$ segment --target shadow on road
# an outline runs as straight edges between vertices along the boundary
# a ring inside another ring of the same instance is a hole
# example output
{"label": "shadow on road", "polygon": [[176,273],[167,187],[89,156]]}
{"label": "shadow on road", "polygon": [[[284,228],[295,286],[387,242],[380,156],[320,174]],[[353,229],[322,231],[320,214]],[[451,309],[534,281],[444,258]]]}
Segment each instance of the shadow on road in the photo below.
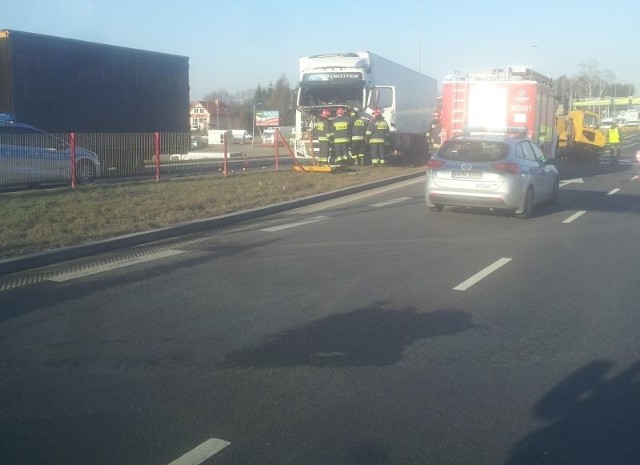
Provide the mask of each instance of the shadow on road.
{"label": "shadow on road", "polygon": [[597,162],[581,163],[570,162],[558,163],[556,166],[562,180],[578,178],[588,178],[605,174],[619,173],[631,171],[637,168],[637,164],[635,164],[632,158],[628,157],[621,158],[619,164],[615,165],[610,165],[608,157],[602,157]]}
{"label": "shadow on road", "polygon": [[260,368],[302,366],[328,367],[345,366],[389,366],[399,362],[406,347],[419,340],[439,336],[449,336],[478,327],[472,323],[470,315],[462,311],[444,310],[427,313],[420,313],[414,308],[397,309],[387,308],[381,302],[366,308],[361,308],[344,314],[332,315],[304,326],[271,336],[259,346],[242,349],[229,355],[224,364],[233,367],[255,367]]}
{"label": "shadow on road", "polygon": [[541,214],[548,210],[558,211],[563,210],[581,210],[596,211],[612,213],[640,213],[640,204],[638,201],[638,196],[618,193],[614,196],[602,191],[576,190],[570,190],[566,189],[561,191],[559,200],[555,206],[543,205],[539,210]]}
{"label": "shadow on road", "polygon": [[615,363],[598,359],[577,370],[552,390],[536,404],[533,414],[535,418],[551,423],[547,426],[533,433],[519,442],[512,451],[511,458],[504,465],[538,465],[542,464],[563,465],[588,465],[605,464],[628,465],[640,463],[640,361],[617,375],[611,375]]}

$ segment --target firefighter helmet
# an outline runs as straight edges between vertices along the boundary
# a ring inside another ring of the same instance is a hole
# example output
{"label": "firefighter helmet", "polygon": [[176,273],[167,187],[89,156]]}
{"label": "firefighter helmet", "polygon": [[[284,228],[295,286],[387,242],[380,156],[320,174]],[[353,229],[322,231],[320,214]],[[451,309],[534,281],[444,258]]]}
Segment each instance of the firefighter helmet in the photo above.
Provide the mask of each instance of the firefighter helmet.
{"label": "firefighter helmet", "polygon": [[326,108],[322,110],[321,115],[323,117],[327,118],[331,116],[331,112],[327,109]]}
{"label": "firefighter helmet", "polygon": [[343,116],[345,115],[345,111],[344,108],[341,107],[336,110],[336,115],[339,116]]}

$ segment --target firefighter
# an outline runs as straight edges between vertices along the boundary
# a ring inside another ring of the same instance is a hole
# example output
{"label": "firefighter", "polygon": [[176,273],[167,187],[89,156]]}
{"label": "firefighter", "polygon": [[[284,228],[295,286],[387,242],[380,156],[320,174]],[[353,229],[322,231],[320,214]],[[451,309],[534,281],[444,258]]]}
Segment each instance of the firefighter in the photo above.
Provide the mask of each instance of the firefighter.
{"label": "firefighter", "polygon": [[320,119],[316,121],[314,129],[314,139],[318,140],[318,164],[331,164],[330,156],[331,156],[330,150],[331,132],[331,122],[329,119],[332,113],[326,108],[321,111]]}
{"label": "firefighter", "polygon": [[363,116],[359,116],[355,108],[351,114],[352,120],[351,149],[351,156],[356,165],[363,166],[365,160],[366,146],[365,137],[369,120]]}
{"label": "firefighter", "polygon": [[373,118],[369,123],[366,133],[367,141],[369,145],[369,149],[372,166],[384,166],[386,162],[385,159],[385,148],[390,130],[389,125],[383,117],[380,108],[373,109]]}
{"label": "firefighter", "polygon": [[618,125],[614,122],[611,127],[608,131],[608,137],[607,137],[610,147],[610,164],[618,164],[618,159],[621,153],[620,145],[622,141],[622,134],[619,129]]}
{"label": "firefighter", "polygon": [[335,159],[337,164],[347,164],[350,159],[349,152],[349,145],[351,141],[351,121],[345,114],[345,109],[341,107],[336,110],[336,117],[333,122],[332,127],[332,131],[335,154]]}
{"label": "firefighter", "polygon": [[433,112],[433,117],[430,123],[428,128],[427,135],[430,151],[431,154],[435,153],[440,147],[440,133],[441,131],[440,114],[438,111]]}

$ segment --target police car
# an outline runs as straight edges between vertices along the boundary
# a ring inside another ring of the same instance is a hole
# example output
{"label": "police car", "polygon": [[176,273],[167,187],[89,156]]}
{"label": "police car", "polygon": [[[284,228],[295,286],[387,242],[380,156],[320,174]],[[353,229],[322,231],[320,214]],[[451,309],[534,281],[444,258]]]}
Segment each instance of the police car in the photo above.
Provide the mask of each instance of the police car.
{"label": "police car", "polygon": [[527,137],[525,128],[510,128],[494,131],[468,128],[462,136],[447,140],[427,164],[425,194],[427,207],[432,211],[440,212],[446,206],[478,207],[500,209],[512,211],[517,217],[527,218],[531,216],[535,205],[545,202],[556,203],[559,191],[559,174],[552,160],[546,159],[541,149]]}
{"label": "police car", "polygon": [[[38,184],[71,180],[71,148],[68,143],[57,137],[32,126],[17,122],[11,114],[0,114],[0,185]],[[75,155],[75,174],[77,183],[89,183],[101,174],[101,166],[98,156],[93,152],[76,146]]]}

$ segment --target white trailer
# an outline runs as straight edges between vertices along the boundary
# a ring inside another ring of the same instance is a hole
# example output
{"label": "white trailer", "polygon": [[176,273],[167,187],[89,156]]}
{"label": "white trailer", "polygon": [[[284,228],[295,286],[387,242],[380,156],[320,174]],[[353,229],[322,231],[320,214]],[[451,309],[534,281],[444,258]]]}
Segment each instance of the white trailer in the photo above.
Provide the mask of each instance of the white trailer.
{"label": "white trailer", "polygon": [[300,57],[300,82],[297,90],[296,109],[296,125],[297,151],[302,153],[310,138],[316,120],[323,109],[328,108],[334,115],[336,109],[340,107],[370,114],[375,107],[380,108],[391,129],[389,153],[395,155],[428,156],[428,148],[426,135],[432,115],[436,108],[437,83],[435,79],[369,52],[359,52],[306,56]]}
{"label": "white trailer", "polygon": [[626,110],[619,113],[619,119],[622,125],[634,126],[638,126],[640,123],[640,112],[637,110]]}

